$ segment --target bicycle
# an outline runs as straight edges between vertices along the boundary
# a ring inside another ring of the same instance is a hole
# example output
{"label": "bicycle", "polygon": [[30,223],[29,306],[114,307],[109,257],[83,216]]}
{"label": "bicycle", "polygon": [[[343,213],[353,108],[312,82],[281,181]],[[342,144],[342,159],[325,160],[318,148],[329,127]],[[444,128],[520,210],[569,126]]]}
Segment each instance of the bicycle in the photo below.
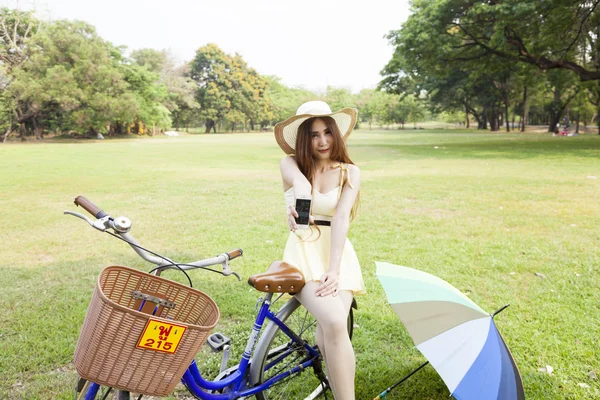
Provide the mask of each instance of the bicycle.
{"label": "bicycle", "polygon": [[[260,400],[288,399],[293,389],[295,399],[314,399],[320,396],[325,396],[329,388],[322,363],[322,358],[314,338],[316,322],[293,295],[274,313],[273,306],[286,293],[299,292],[304,284],[303,276],[296,270],[276,261],[271,265],[266,273],[251,276],[247,281],[258,290],[266,294],[256,302],[258,311],[242,357],[237,365],[228,368],[231,340],[221,333],[214,333],[205,340],[214,351],[223,353],[219,373],[215,379],[210,381],[203,378],[193,358],[180,379],[189,392],[196,398],[204,400],[219,400],[247,398],[253,396]],[[130,233],[131,221],[123,216],[114,218],[81,195],[74,199],[74,203],[89,212],[94,219],[73,211],[63,212],[84,220],[92,227],[125,241],[141,258],[155,265],[148,275],[138,271],[142,275],[171,282],[160,276],[161,272],[170,269],[177,269],[185,274],[192,286],[187,270],[201,269],[241,279],[239,275],[231,269],[229,262],[243,253],[240,248],[214,257],[187,263],[178,263],[159,254],[143,248]],[[124,385],[103,385],[81,377],[78,381],[76,391],[78,399],[94,400],[99,394],[104,399],[110,395],[120,400],[129,400],[131,388]],[[134,292],[128,294],[135,298],[137,310],[128,311],[136,315],[145,313],[160,316],[162,311],[177,306],[168,300],[146,293]],[[351,339],[353,330],[353,309],[357,307],[354,301],[348,317],[348,332]],[[163,318],[150,319],[169,326],[179,326],[176,321]],[[138,400],[145,395],[157,395],[140,389],[136,385]],[[139,374],[139,364],[128,368],[130,374]],[[149,322],[138,342],[139,348],[150,325]],[[163,353],[172,350],[170,342],[168,349],[162,348]],[[216,319],[211,327],[215,326],[219,316],[217,308]],[[106,267],[100,276],[110,269],[119,267]],[[221,264],[222,270],[210,268]],[[312,368],[313,374],[303,373]],[[141,351],[157,350],[150,347]],[[146,371],[141,371],[142,381]]]}

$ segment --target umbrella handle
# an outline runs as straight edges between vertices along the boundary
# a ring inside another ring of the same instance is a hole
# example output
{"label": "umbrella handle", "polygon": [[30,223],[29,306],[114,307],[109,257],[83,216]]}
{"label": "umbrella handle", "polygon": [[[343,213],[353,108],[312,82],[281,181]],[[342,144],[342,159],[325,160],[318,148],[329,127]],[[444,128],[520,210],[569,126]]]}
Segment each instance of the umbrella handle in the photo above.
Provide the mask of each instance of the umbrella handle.
{"label": "umbrella handle", "polygon": [[388,390],[385,390],[372,400],[380,400],[386,397],[388,392]]}
{"label": "umbrella handle", "polygon": [[429,364],[429,361],[427,361],[421,365],[406,376],[399,381],[397,382],[393,385],[385,390],[372,400],[379,400],[384,398],[389,392],[402,383],[428,364]]}

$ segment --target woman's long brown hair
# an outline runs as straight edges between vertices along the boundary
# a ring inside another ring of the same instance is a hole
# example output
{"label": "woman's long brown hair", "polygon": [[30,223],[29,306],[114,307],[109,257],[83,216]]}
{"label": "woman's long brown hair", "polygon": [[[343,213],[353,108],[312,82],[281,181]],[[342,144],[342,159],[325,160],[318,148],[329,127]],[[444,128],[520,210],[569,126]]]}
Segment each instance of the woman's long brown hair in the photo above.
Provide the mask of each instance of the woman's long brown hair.
{"label": "woman's long brown hair", "polygon": [[[331,154],[330,158],[332,161],[354,165],[348,154],[345,142],[337,125],[333,118],[325,116],[326,117],[317,117],[311,118],[305,121],[299,126],[296,141],[296,152],[295,156],[299,169],[312,185],[315,173],[315,161],[313,157],[312,144],[312,125],[315,120],[319,119],[323,121],[332,135],[333,141],[331,148]],[[355,217],[358,209],[360,193],[359,193],[351,210],[350,216],[351,220]],[[349,179],[346,175],[344,183]]]}

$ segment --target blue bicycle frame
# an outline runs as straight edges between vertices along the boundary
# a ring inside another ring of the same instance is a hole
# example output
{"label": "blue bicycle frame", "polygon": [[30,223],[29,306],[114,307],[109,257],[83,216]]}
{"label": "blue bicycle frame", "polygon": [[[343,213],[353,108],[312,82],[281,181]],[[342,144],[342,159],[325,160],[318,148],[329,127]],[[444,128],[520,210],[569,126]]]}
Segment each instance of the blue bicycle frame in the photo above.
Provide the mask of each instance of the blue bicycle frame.
{"label": "blue bicycle frame", "polygon": [[[262,303],[240,363],[235,371],[223,379],[216,381],[207,381],[201,375],[195,361],[191,363],[181,380],[191,393],[203,400],[227,400],[250,396],[269,388],[286,378],[312,366],[315,360],[320,356],[318,351],[307,343],[294,332],[271,311],[270,306],[270,293]],[[248,386],[248,381],[250,360],[254,351],[260,333],[267,318],[278,326],[281,331],[290,338],[293,343],[286,348],[264,367],[265,371],[276,365],[292,352],[302,347],[307,353],[302,362],[292,368],[274,376],[262,384],[252,387]],[[101,386],[93,382],[86,393],[85,400],[93,400]],[[206,391],[224,391],[220,394],[209,393]]]}

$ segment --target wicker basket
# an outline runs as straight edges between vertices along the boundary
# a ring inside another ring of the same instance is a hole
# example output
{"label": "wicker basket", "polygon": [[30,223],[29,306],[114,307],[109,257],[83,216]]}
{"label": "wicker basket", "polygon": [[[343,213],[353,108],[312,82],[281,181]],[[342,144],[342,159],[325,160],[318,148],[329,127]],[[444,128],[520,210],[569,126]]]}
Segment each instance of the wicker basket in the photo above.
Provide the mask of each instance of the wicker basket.
{"label": "wicker basket", "polygon": [[[81,377],[100,384],[145,395],[164,396],[170,394],[219,320],[219,311],[214,301],[207,295],[199,291],[172,281],[123,266],[112,266],[104,269],[99,276],[76,347],[74,360],[77,371]],[[174,353],[138,347],[150,320],[158,321],[151,324],[173,324],[184,329]],[[136,310],[140,303],[139,293],[150,293],[153,297],[164,299],[168,307],[156,307],[160,315],[151,315]],[[138,292],[138,300],[131,295]]]}

